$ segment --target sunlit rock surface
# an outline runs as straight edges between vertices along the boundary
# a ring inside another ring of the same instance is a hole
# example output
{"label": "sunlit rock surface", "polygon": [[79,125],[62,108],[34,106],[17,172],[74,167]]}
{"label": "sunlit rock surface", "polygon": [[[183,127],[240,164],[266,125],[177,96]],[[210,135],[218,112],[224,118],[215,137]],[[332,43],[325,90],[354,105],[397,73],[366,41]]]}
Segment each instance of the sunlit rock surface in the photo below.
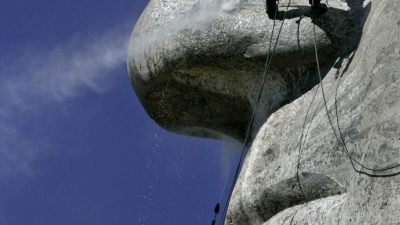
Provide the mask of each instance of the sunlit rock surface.
{"label": "sunlit rock surface", "polygon": [[[307,1],[292,1],[293,6],[288,14],[291,19],[285,21],[261,102],[252,131],[254,138],[230,202],[226,224],[245,225],[318,225],[322,224],[359,225],[369,224],[390,225],[400,225],[400,176],[377,178],[355,173],[339,136],[339,127],[351,156],[368,167],[376,169],[400,163],[400,1],[387,0],[373,1],[354,0],[350,1],[329,0],[330,7],[327,14],[315,20],[320,62],[322,67],[323,85],[329,116],[326,112],[317,73],[313,51],[313,27],[311,19],[306,17],[301,20],[298,37],[297,32],[299,15],[309,12]],[[132,37],[129,60],[129,70],[133,85],[148,113],[161,125],[168,129],[181,133],[215,137],[221,132],[239,139],[243,137],[259,87],[268,44],[268,35],[272,30],[272,23],[264,13],[264,1],[245,1],[224,5],[215,1],[200,1],[214,7],[208,8],[196,1],[156,1],[152,0],[136,27]],[[400,171],[397,167],[384,173],[362,170],[375,175],[394,173]],[[281,1],[281,11],[288,2]],[[179,24],[173,28],[169,24]],[[278,28],[281,22],[276,20]]]}

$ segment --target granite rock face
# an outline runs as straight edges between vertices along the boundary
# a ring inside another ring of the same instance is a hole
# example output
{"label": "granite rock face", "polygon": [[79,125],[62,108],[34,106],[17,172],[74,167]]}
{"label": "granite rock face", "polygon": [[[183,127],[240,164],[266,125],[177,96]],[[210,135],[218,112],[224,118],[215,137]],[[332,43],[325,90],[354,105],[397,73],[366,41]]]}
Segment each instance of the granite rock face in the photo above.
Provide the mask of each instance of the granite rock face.
{"label": "granite rock face", "polygon": [[[380,172],[367,170],[354,163],[355,169],[367,172],[370,176],[355,172],[346,151],[345,145],[351,157],[369,168],[378,169],[400,163],[400,2],[391,0],[370,1],[356,0],[346,2],[329,0],[329,13],[313,21],[308,16],[301,20],[299,32],[301,48],[297,41],[297,10],[307,14],[307,1],[294,1],[288,18],[285,22],[277,50],[261,101],[256,122],[252,129],[254,137],[230,202],[226,224],[245,225],[298,225],[302,224],[315,225],[325,224],[358,225],[370,224],[400,225],[400,176],[382,178],[373,176],[399,172],[400,168]],[[199,4],[180,1],[168,1],[175,7],[167,7],[170,12],[165,12],[158,7],[170,4],[152,0],[133,33],[129,61],[130,76],[145,108],[156,121],[167,128],[180,133],[217,137],[219,132],[241,139],[249,118],[260,81],[268,40],[263,33],[271,32],[271,22],[265,18],[262,1],[233,1],[232,5],[221,4],[211,23],[204,21],[193,28],[178,30],[165,38],[145,39],[156,44],[146,46],[145,50],[139,52],[140,38],[149,33],[164,29],[164,24],[174,20],[171,12],[178,12],[187,18]],[[323,82],[319,84],[313,51],[313,22],[317,25],[317,39],[322,70]],[[186,114],[187,118],[167,118],[163,113],[172,114],[176,117]],[[168,89],[159,87],[170,79]],[[239,42],[245,35],[250,41]],[[203,101],[197,102],[199,96],[204,97]],[[140,69],[139,65],[146,65],[146,69]],[[282,8],[287,2],[281,1]],[[166,106],[156,108],[157,104]]]}
{"label": "granite rock face", "polygon": [[[366,166],[375,169],[393,165],[400,161],[400,69],[398,65],[400,54],[400,17],[398,12],[399,2],[385,0],[372,2],[372,8],[365,25],[361,42],[355,54],[342,61],[340,66],[329,71],[323,81],[323,85],[329,114],[328,118],[321,92],[322,88],[318,86],[295,101],[272,114],[258,133],[241,174],[230,205],[228,217],[228,224],[301,224],[400,224],[400,177],[376,178],[358,174],[354,171],[346,154],[343,143],[335,135],[339,136],[338,122],[346,144],[352,156]],[[276,185],[290,180],[294,181],[278,193],[270,190]],[[301,193],[296,177],[300,147],[302,152],[299,167],[299,179],[305,194]],[[310,176],[316,176],[321,184],[309,184]],[[375,174],[386,174],[400,171],[395,169],[382,173],[369,172]],[[341,194],[338,198],[326,198],[326,196]],[[271,195],[280,201],[271,201]],[[333,181],[326,183],[322,178]],[[337,99],[335,108],[335,95],[337,91]],[[296,207],[289,206],[307,203]],[[361,166],[355,165],[358,171]]]}

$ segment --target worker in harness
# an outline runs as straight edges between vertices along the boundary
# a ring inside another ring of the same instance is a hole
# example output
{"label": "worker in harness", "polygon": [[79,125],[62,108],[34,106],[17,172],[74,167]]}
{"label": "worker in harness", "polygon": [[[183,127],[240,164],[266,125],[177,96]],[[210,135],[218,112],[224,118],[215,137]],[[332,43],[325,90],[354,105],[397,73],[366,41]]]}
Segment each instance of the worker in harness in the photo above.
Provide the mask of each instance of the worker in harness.
{"label": "worker in harness", "polygon": [[[327,7],[326,5],[321,3],[321,0],[309,0],[309,2],[311,5],[311,14],[314,16],[319,16],[323,14],[327,11]],[[266,10],[267,14],[270,19],[275,19],[276,17],[275,15],[278,15],[279,18],[277,1],[279,0],[266,0]]]}

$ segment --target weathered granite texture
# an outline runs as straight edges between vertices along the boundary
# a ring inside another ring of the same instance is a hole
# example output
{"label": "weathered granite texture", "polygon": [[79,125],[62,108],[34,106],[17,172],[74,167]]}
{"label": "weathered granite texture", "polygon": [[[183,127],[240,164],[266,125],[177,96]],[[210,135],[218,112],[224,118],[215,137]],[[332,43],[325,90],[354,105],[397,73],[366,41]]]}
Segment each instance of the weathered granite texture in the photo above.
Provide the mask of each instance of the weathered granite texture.
{"label": "weathered granite texture", "polygon": [[[245,225],[318,225],[322,224],[359,225],[400,225],[400,176],[385,178],[376,178],[355,173],[339,136],[339,126],[352,157],[369,167],[376,169],[400,163],[400,1],[388,0],[370,1],[356,0],[348,1],[330,0],[329,13],[314,21],[317,26],[317,39],[322,67],[323,85],[329,116],[326,112],[315,68],[313,50],[312,21],[308,18],[303,18],[299,31],[301,49],[297,44],[297,12],[307,12],[306,1],[291,1],[296,5],[302,4],[300,10],[292,8],[284,27],[272,68],[253,130],[254,138],[230,202],[226,224]],[[182,133],[217,137],[220,131],[241,140],[244,133],[259,85],[263,62],[265,58],[267,38],[264,34],[271,31],[271,23],[264,14],[262,1],[239,1],[230,8],[225,5],[209,11],[211,20],[205,19],[199,20],[195,9],[202,6],[193,1],[156,1],[152,0],[134,31],[130,51],[129,68],[134,87],[150,115],[164,127]],[[189,17],[196,25],[182,29],[175,28],[163,38],[154,34],[159,30],[166,34],[165,24]],[[399,167],[386,173],[399,172]],[[299,179],[295,176],[299,167]],[[281,8],[286,2],[281,1]],[[170,12],[181,12],[174,15]]]}

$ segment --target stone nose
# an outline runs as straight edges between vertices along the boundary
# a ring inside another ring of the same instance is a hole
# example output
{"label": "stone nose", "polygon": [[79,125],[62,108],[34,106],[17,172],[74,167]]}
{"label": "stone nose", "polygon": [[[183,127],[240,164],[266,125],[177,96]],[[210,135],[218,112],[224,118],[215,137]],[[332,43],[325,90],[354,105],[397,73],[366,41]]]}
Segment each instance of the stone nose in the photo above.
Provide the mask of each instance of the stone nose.
{"label": "stone nose", "polygon": [[[148,114],[161,126],[177,133],[216,138],[222,133],[243,141],[263,76],[264,66],[270,42],[273,46],[283,20],[276,20],[274,29],[274,22],[266,17],[264,0],[255,0],[237,4],[227,12],[223,10],[223,1],[207,0],[198,2],[194,0],[174,0],[168,1],[152,0],[136,25],[130,43],[128,63],[129,74],[134,88]],[[309,8],[307,1],[293,0],[286,17],[276,47],[275,52],[262,94],[253,129],[257,130],[270,114],[282,106],[292,101],[313,87],[318,81],[315,71],[315,64],[313,38],[313,22],[317,24],[316,32],[321,66],[329,67],[341,52],[343,39],[353,26],[345,11],[341,9],[332,9],[322,18],[312,21],[307,15]],[[271,43],[270,38],[273,30],[275,35]],[[285,0],[279,10],[284,11]],[[305,15],[303,19],[298,19]]]}

